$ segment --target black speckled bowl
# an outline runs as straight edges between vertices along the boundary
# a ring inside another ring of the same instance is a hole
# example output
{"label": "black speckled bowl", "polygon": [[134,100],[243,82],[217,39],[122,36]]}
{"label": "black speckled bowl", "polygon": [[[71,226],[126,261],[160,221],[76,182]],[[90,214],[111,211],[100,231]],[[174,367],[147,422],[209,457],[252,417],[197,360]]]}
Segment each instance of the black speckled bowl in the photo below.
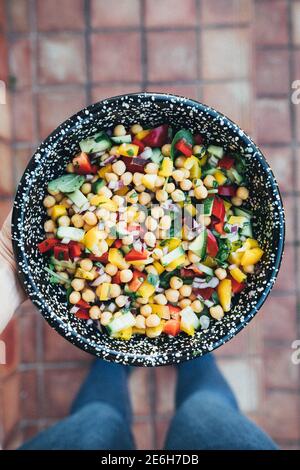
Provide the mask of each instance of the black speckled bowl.
{"label": "black speckled bowl", "polygon": [[[30,298],[39,309],[46,320],[65,338],[82,349],[107,360],[125,364],[144,366],[153,366],[177,363],[202,355],[218,347],[230,339],[249,323],[266,299],[275,281],[280,265],[284,242],[284,212],[278,187],[271,170],[261,152],[248,136],[235,124],[223,115],[211,108],[200,103],[181,97],[166,94],[142,93],[114,97],[95,104],[81,111],[63,123],[42,143],[33,156],[20,182],[14,204],[13,219],[13,240],[14,250],[22,283]],[[221,320],[212,324],[209,330],[200,331],[192,338],[183,334],[173,338],[163,335],[155,339],[137,336],[127,342],[110,338],[82,320],[76,319],[68,310],[64,288],[58,285],[51,285],[44,269],[45,261],[36,248],[37,243],[44,238],[43,225],[45,218],[45,211],[42,204],[48,182],[63,173],[66,165],[78,149],[79,141],[98,130],[111,128],[118,123],[129,125],[137,122],[149,126],[155,126],[165,122],[176,128],[189,128],[193,131],[198,131],[211,142],[244,154],[246,161],[251,198],[250,202],[254,215],[254,228],[255,236],[265,251],[265,255],[259,266],[258,272],[251,278],[246,289],[235,299],[232,311]]]}

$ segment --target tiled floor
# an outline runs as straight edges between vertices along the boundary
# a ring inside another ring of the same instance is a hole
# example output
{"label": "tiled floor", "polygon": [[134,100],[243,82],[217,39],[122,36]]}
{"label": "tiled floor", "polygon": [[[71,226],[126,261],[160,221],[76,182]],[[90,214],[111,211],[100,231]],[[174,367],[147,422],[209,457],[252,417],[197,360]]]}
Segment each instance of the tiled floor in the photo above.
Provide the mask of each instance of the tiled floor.
{"label": "tiled floor", "polygon": [[[217,352],[220,364],[238,396],[242,409],[272,435],[283,448],[300,448],[299,367],[291,363],[292,341],[300,337],[296,306],[299,301],[299,267],[300,217],[299,208],[300,174],[300,106],[293,105],[290,98],[292,81],[300,77],[300,0],[84,0],[0,0],[0,52],[5,57],[1,63],[0,77],[10,83],[7,106],[0,105],[0,213],[2,221],[10,208],[15,187],[34,148],[57,124],[87,104],[116,94],[144,90],[172,92],[202,100],[216,107],[235,120],[259,142],[277,177],[283,193],[287,219],[287,239],[286,254],[275,289],[260,313],[241,334]],[[6,447],[13,447],[46,426],[64,416],[89,364],[90,357],[68,344],[49,328],[30,304],[26,303],[5,332],[5,337],[11,346],[9,364],[4,371],[1,390],[3,438]],[[139,369],[132,374],[130,386],[135,414],[134,431],[139,448],[157,448],[161,446],[173,410],[175,373],[171,367],[153,370]]]}

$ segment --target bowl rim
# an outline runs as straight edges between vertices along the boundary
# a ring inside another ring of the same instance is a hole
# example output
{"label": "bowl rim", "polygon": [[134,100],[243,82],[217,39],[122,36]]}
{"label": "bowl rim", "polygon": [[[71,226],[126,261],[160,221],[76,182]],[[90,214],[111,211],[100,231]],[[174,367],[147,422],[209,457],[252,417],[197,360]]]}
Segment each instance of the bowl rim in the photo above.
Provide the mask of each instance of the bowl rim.
{"label": "bowl rim", "polygon": [[[115,362],[117,355],[119,363],[137,366],[152,366],[169,365],[189,360],[215,350],[235,336],[246,326],[258,312],[266,300],[276,280],[280,267],[284,251],[285,235],[285,218],[282,197],[274,174],[258,145],[233,121],[225,115],[214,108],[199,101],[175,94],[148,91],[117,95],[101,100],[81,109],[63,122],[41,142],[34,152],[18,184],[14,200],[12,216],[12,242],[14,255],[17,265],[17,273],[23,287],[29,298],[36,306],[46,321],[64,338],[84,351],[100,357],[105,360]],[[185,105],[192,106],[214,118],[220,118],[227,124],[234,125],[237,129],[242,131],[240,138],[246,145],[255,149],[264,171],[268,171],[273,192],[278,196],[279,232],[276,257],[270,279],[274,279],[274,283],[268,283],[261,294],[255,305],[239,324],[235,326],[234,331],[228,333],[223,337],[213,342],[213,348],[208,351],[202,351],[198,354],[190,354],[186,351],[181,355],[179,360],[175,356],[174,351],[164,352],[150,357],[146,354],[134,354],[112,349],[105,351],[105,356],[101,354],[102,350],[101,345],[95,345],[73,329],[68,330],[69,335],[62,334],[60,326],[65,324],[57,315],[48,315],[46,319],[43,310],[50,312],[48,305],[43,296],[38,303],[34,294],[39,292],[31,274],[25,274],[20,267],[21,262],[28,266],[27,258],[17,241],[19,232],[18,225],[21,215],[21,224],[24,220],[24,214],[21,208],[16,207],[16,201],[24,185],[27,173],[32,171],[36,167],[37,163],[34,158],[40,147],[51,143],[51,139],[69,122],[73,122],[80,116],[84,120],[91,111],[104,104],[109,105],[123,98],[138,98],[149,99],[154,96],[156,101],[184,100]],[[25,281],[29,281],[33,290],[30,293]],[[164,355],[164,362],[160,363],[159,358]]]}

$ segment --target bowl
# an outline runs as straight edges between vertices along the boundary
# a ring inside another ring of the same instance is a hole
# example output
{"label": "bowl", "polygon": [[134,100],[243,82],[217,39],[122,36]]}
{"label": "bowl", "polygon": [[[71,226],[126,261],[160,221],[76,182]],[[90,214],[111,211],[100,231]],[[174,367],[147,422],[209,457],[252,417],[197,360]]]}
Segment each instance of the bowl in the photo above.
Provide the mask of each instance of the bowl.
{"label": "bowl", "polygon": [[[273,174],[260,150],[238,125],[216,110],[199,102],[175,95],[154,93],[138,93],[113,97],[94,104],[80,111],[62,124],[37,148],[26,169],[17,190],[12,217],[12,234],[14,251],[21,281],[27,294],[47,321],[58,333],[83,350],[109,361],[136,366],[154,366],[178,363],[194,358],[216,349],[240,332],[256,314],[268,296],[277,276],[283,252],[285,227],[283,206],[279,190]],[[101,129],[110,129],[118,123],[129,125],[138,122],[149,127],[167,123],[176,128],[185,127],[200,133],[212,143],[222,146],[227,150],[241,152],[247,162],[247,174],[250,192],[250,203],[254,216],[254,235],[266,253],[257,268],[255,276],[251,276],[246,288],[234,300],[232,310],[220,321],[213,322],[209,330],[198,331],[194,337],[182,335],[171,337],[164,335],[154,339],[137,335],[128,342],[110,338],[85,321],[76,318],[69,311],[66,301],[65,291],[61,286],[50,284],[44,271],[45,261],[35,245],[44,238],[43,225],[46,216],[42,202],[48,182],[62,174],[66,165],[79,148],[79,141]]]}

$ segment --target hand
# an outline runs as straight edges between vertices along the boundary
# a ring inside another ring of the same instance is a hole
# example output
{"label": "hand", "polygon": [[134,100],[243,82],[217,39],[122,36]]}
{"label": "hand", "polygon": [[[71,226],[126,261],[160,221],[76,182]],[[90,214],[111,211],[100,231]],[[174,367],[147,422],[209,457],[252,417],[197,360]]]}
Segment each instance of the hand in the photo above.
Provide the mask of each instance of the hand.
{"label": "hand", "polygon": [[11,237],[11,212],[7,218],[0,232],[0,296],[1,300],[0,321],[0,333],[3,331],[16,309],[25,301],[26,297],[25,293],[21,287],[17,278],[16,265],[13,252]]}

